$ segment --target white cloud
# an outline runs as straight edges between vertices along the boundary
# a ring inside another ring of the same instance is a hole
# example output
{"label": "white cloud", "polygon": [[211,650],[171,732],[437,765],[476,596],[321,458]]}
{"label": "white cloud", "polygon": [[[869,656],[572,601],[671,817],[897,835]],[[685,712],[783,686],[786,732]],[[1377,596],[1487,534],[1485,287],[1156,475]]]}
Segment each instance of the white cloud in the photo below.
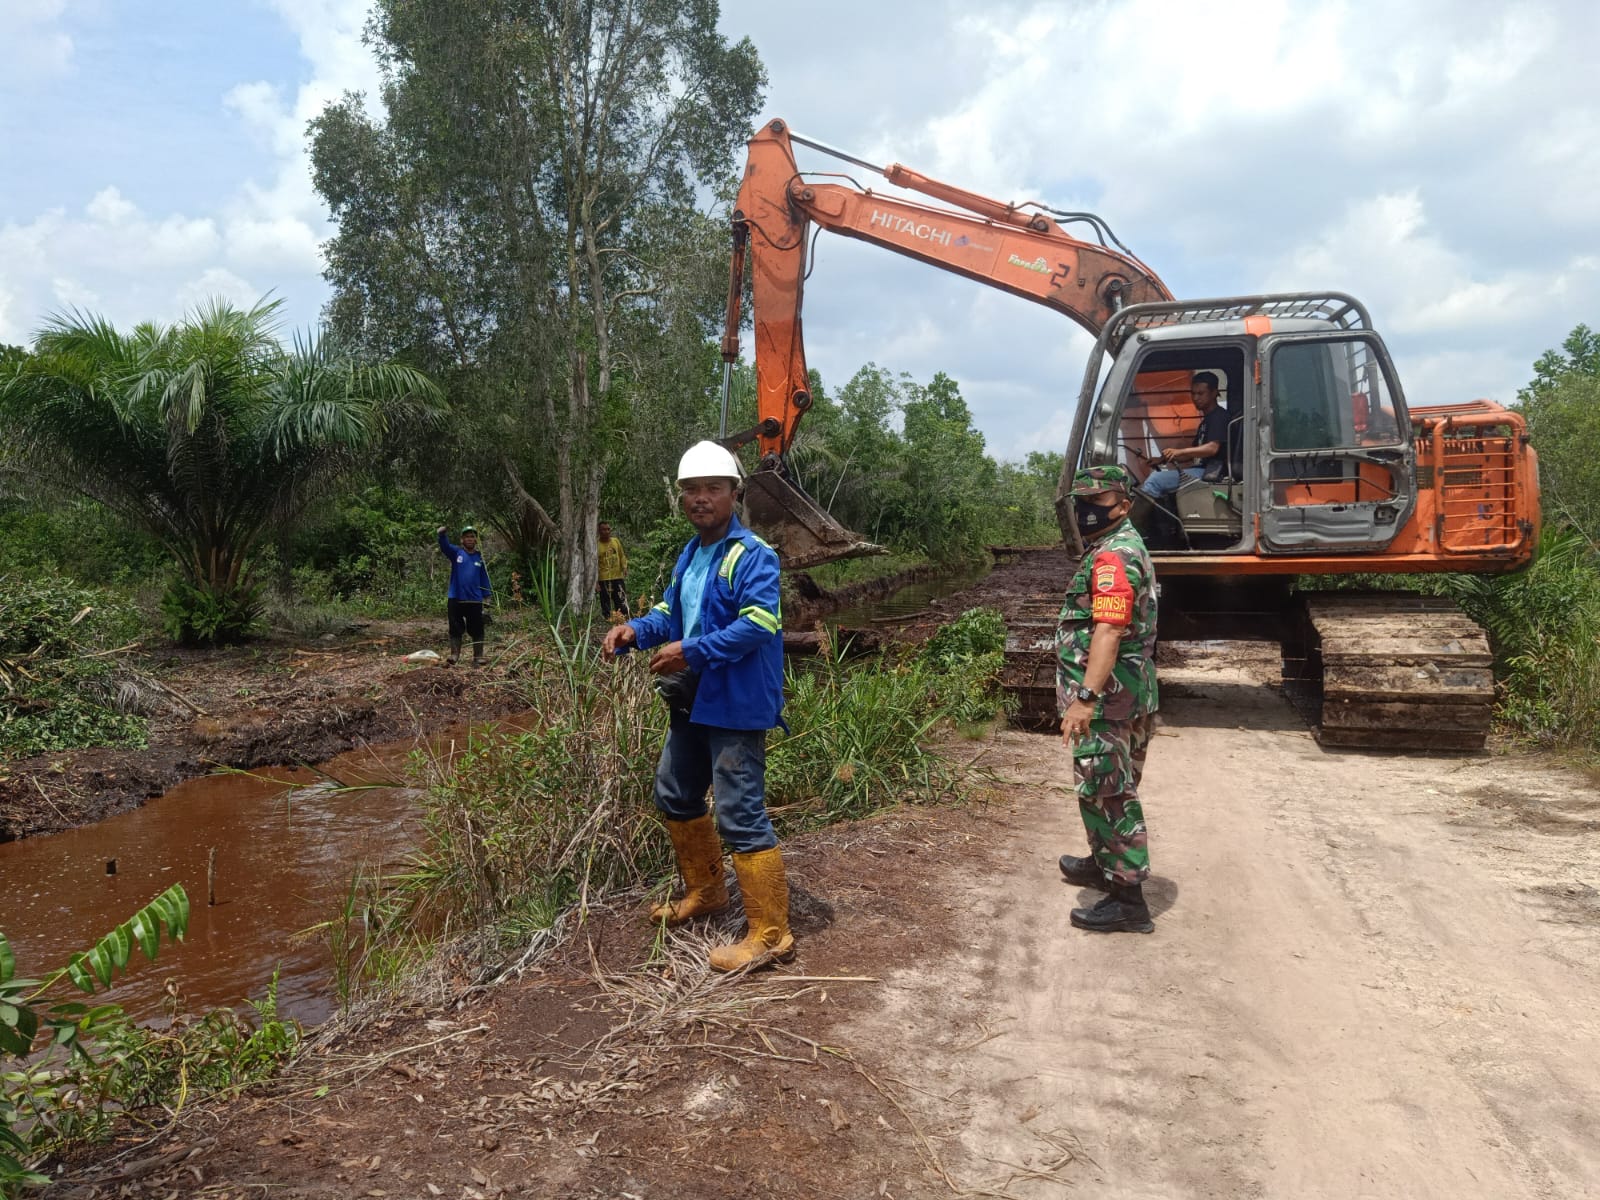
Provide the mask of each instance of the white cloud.
{"label": "white cloud", "polygon": [[319,272],[322,265],[319,233],[306,218],[287,215],[262,217],[241,216],[228,221],[226,228],[226,254],[229,261],[247,268],[288,269],[309,273]]}
{"label": "white cloud", "polygon": [[13,345],[24,345],[30,340],[28,331],[18,323],[15,317],[16,301],[12,293],[0,286],[0,344]]}
{"label": "white cloud", "polygon": [[[1591,248],[1600,241],[1600,93],[1593,88],[1592,48],[1600,42],[1600,9],[1584,0],[1547,0],[1507,7],[1496,0],[1414,0],[1377,7],[1352,1],[1230,0],[1187,6],[1160,0],[1010,0],[922,5],[893,57],[919,69],[891,73],[905,94],[885,96],[875,81],[889,42],[868,36],[865,55],[800,34],[785,36],[763,3],[728,0],[722,26],[754,25],[773,81],[770,114],[873,161],[897,160],[954,184],[1005,200],[1035,199],[1099,212],[1179,296],[1340,287],[1367,301],[1415,393],[1437,401],[1484,393],[1510,399],[1540,351],[1600,310],[1600,278]],[[835,385],[866,360],[922,378],[941,368],[960,378],[979,424],[998,453],[1061,447],[1088,345],[1009,315],[993,317],[927,267],[908,274],[893,255],[867,249],[845,260],[823,237],[805,311],[812,363]],[[836,29],[861,7],[843,0],[815,0],[807,24]],[[849,80],[840,88],[816,89],[820,77]]]}
{"label": "white cloud", "polygon": [[[1510,397],[1542,350],[1600,311],[1600,103],[1589,58],[1600,39],[1600,8],[1587,0],[1400,0],[1380,7],[1349,0],[1222,0],[1200,5],[1157,0],[923,0],[863,5],[857,0],[810,0],[805,21],[769,0],[723,0],[721,28],[753,37],[772,78],[765,114],[874,161],[897,160],[982,194],[1097,210],[1179,295],[1341,286],[1366,300],[1389,338],[1413,398]],[[22,341],[53,307],[94,295],[112,320],[171,319],[208,289],[247,303],[272,289],[307,321],[325,294],[318,244],[332,232],[309,177],[305,123],[348,89],[375,94],[380,74],[361,36],[368,0],[265,0],[298,45],[298,64],[268,70],[243,43],[216,94],[191,98],[257,159],[233,187],[162,210],[131,174],[27,212],[0,207],[0,340]],[[993,451],[1006,456],[1062,447],[1090,341],[1061,316],[848,239],[823,237],[806,297],[810,360],[836,390],[867,360],[925,381],[940,369],[957,378]],[[29,70],[71,70],[73,15],[86,0],[0,0],[0,75],[25,55]]]}
{"label": "white cloud", "polygon": [[92,311],[98,308],[101,302],[99,294],[77,280],[65,277],[54,279],[51,286],[59,308]]}
{"label": "white cloud", "polygon": [[195,276],[180,283],[173,292],[173,296],[185,313],[217,298],[225,300],[240,308],[249,308],[262,298],[262,289],[228,270],[220,267],[209,267]]}
{"label": "white cloud", "polygon": [[73,308],[96,311],[123,325],[152,317],[171,320],[190,303],[180,281],[201,277],[223,246],[214,220],[174,214],[156,219],[142,212],[113,186],[100,190],[77,214],[53,209],[28,222],[0,224],[0,287],[8,297],[7,313],[0,315],[7,341],[27,341],[49,314]]}
{"label": "white cloud", "polygon": [[1509,405],[1531,376],[1531,359],[1523,359],[1503,349],[1492,348],[1457,349],[1415,353],[1397,353],[1396,364],[1402,379],[1408,404],[1415,407],[1487,399]]}
{"label": "white cloud", "polygon": [[[306,123],[347,90],[374,89],[379,77],[369,51],[359,41],[369,6],[366,0],[269,0],[296,38],[310,77],[296,84],[279,79],[242,82],[214,99],[221,120],[232,120],[254,139],[262,154],[259,175],[240,180],[231,194],[198,197],[193,213],[148,214],[128,197],[138,192],[137,181],[109,183],[74,212],[69,206],[0,221],[0,336],[25,341],[49,313],[65,307],[92,308],[123,324],[149,318],[173,320],[197,303],[216,296],[249,305],[269,290],[288,299],[299,322],[311,319],[324,293],[320,244],[331,232],[326,213],[312,185],[305,136]],[[20,31],[39,45],[58,35],[70,50],[70,38],[57,27],[66,15],[66,0],[0,0],[0,46]]]}
{"label": "white cloud", "polygon": [[14,80],[25,81],[59,73],[70,67],[74,50],[72,38],[60,26],[67,7],[66,0],[6,0],[0,7],[0,72]]}
{"label": "white cloud", "polygon": [[1449,340],[1453,337],[1504,337],[1510,331],[1547,326],[1551,342],[1557,340],[1562,322],[1600,301],[1600,262],[1592,255],[1570,252],[1565,259],[1539,270],[1521,266],[1491,267],[1465,249],[1449,246],[1430,226],[1421,195],[1413,191],[1401,194],[1384,194],[1352,203],[1344,218],[1292,253],[1267,277],[1270,285],[1288,291],[1301,280],[1315,279],[1318,285],[1356,292],[1365,300],[1382,329],[1399,338]]}

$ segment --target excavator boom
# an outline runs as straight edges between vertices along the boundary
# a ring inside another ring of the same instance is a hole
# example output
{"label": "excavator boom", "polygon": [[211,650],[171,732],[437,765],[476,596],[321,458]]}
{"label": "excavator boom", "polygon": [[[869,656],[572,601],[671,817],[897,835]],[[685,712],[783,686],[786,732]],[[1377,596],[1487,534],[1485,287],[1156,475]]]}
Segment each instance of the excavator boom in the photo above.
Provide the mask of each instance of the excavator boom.
{"label": "excavator boom", "polygon": [[[739,357],[740,306],[745,258],[749,258],[759,424],[726,440],[736,445],[758,441],[761,468],[750,477],[745,500],[751,521],[778,545],[786,567],[805,566],[878,549],[842,528],[791,482],[785,460],[811,399],[802,335],[801,308],[814,228],[865,241],[1057,310],[1096,335],[1117,310],[1129,305],[1173,298],[1156,275],[1126,251],[1076,238],[1041,204],[1007,204],[929,178],[900,165],[878,167],[793,134],[782,120],[773,120],[751,138],[746,171],[733,214],[734,251],[722,352],[726,364]],[[801,173],[792,150],[796,141],[878,173],[897,186],[921,192],[951,208],[873,192],[849,177]],[[1103,223],[1087,214],[1060,214],[1065,219],[1086,221],[1105,234]]]}

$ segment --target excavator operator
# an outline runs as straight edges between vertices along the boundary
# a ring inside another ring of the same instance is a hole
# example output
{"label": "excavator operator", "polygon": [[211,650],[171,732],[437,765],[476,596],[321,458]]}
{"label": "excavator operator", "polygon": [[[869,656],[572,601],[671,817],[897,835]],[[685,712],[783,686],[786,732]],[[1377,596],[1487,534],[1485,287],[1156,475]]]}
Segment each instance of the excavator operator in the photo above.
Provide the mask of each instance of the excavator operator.
{"label": "excavator operator", "polygon": [[[1155,548],[1169,548],[1179,540],[1180,532],[1169,500],[1187,480],[1217,476],[1226,470],[1229,413],[1219,405],[1219,382],[1215,373],[1201,370],[1191,379],[1191,398],[1201,416],[1190,447],[1166,447],[1161,455],[1162,468],[1151,472],[1139,489],[1141,502],[1135,508],[1135,523],[1150,529]],[[1146,526],[1145,514],[1153,506],[1155,517],[1153,526]]]}

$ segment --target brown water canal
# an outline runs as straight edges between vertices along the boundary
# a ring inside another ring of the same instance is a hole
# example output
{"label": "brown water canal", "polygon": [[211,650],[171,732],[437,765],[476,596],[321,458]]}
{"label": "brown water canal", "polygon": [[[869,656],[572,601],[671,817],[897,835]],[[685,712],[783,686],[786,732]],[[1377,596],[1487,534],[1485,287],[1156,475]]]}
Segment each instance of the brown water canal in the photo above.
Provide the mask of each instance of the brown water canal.
{"label": "brown water canal", "polygon": [[[173,883],[182,883],[192,903],[186,942],[163,946],[155,964],[136,951],[109,997],[139,1020],[159,1019],[171,980],[191,1013],[263,996],[275,971],[279,971],[279,1010],[310,1024],[326,1018],[336,1005],[327,939],[302,932],[335,916],[358,869],[394,866],[418,842],[418,794],[408,782],[407,761],[420,748],[448,758],[466,741],[467,729],[457,728],[432,737],[378,745],[347,753],[316,769],[278,768],[192,779],[139,809],[69,832],[0,844],[0,929],[14,945],[19,973],[35,978],[55,970]],[[208,858],[215,849],[216,906],[207,904]]]}

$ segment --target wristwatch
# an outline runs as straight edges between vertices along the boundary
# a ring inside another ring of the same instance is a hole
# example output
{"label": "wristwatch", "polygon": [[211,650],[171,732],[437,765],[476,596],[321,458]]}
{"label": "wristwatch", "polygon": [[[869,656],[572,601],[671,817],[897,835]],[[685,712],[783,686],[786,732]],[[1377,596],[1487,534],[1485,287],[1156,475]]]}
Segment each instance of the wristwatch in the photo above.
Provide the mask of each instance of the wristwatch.
{"label": "wristwatch", "polygon": [[1083,685],[1079,685],[1075,693],[1075,698],[1079,701],[1087,703],[1097,703],[1102,699],[1102,695]]}

